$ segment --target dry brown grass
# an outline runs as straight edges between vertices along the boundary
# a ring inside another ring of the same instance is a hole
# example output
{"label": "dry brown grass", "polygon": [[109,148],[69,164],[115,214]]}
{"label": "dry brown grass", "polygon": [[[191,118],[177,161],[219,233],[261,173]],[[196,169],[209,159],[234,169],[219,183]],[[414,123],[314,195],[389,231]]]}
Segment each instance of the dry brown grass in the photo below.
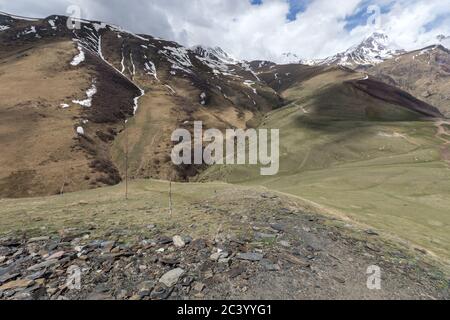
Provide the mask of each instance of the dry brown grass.
{"label": "dry brown grass", "polygon": [[[70,103],[71,99],[82,98],[90,84],[90,77],[84,68],[70,68],[70,61],[78,53],[72,41],[50,43],[35,47],[23,53],[15,53],[3,58],[0,67],[0,133],[0,144],[3,151],[0,160],[0,195],[9,197],[54,194],[61,188],[65,180],[71,183],[67,190],[76,190],[87,186],[80,172],[89,173],[86,159],[82,152],[71,148],[74,144],[76,118],[80,116],[81,108]],[[60,108],[62,103],[72,104],[67,110]],[[22,181],[14,177],[19,175],[27,178]]]}

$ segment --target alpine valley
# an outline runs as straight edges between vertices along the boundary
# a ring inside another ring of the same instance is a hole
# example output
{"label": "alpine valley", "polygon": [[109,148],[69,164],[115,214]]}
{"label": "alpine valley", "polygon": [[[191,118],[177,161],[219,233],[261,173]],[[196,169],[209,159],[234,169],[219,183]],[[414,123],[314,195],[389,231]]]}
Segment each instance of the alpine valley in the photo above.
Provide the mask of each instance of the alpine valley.
{"label": "alpine valley", "polygon": [[[210,299],[395,298],[449,298],[448,281],[450,254],[450,86],[450,54],[448,36],[437,37],[435,45],[411,51],[402,50],[385,33],[377,32],[346,51],[322,60],[303,60],[291,52],[283,55],[284,64],[267,61],[239,61],[218,47],[197,46],[188,48],[171,41],[133,32],[99,21],[79,20],[80,28],[67,28],[67,17],[55,15],[40,20],[0,13],[0,215],[0,298],[99,299]],[[173,165],[171,133],[178,127],[193,132],[195,121],[202,121],[204,129],[259,128],[280,129],[280,170],[278,176],[260,176],[259,167],[247,165]],[[84,266],[83,290],[68,292],[62,276],[72,264]],[[371,264],[383,267],[383,290],[366,291],[366,270]]]}

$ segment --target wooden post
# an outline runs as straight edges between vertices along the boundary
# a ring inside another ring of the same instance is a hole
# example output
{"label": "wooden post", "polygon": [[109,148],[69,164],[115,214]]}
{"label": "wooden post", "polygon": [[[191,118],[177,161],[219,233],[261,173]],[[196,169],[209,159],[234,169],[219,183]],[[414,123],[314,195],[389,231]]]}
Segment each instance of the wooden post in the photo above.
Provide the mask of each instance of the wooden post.
{"label": "wooden post", "polygon": [[126,126],[127,122],[125,121],[124,127],[125,139],[125,199],[128,200],[128,151],[129,153],[128,144],[128,134]]}
{"label": "wooden post", "polygon": [[63,182],[62,186],[60,190],[60,195],[63,195],[64,193],[64,189],[67,179],[68,172],[67,167],[67,165],[64,165],[64,175]]}
{"label": "wooden post", "polygon": [[172,182],[170,179],[169,186],[169,213],[171,216],[173,212],[172,205]]}

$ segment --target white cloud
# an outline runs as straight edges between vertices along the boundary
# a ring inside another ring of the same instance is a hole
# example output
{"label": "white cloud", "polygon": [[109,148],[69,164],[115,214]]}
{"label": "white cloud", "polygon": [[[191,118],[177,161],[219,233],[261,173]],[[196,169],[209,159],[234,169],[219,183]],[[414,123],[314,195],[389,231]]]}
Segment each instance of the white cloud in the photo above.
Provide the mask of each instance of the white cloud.
{"label": "white cloud", "polygon": [[[289,6],[286,0],[264,0],[262,5],[255,6],[246,0],[128,0],[125,5],[124,0],[43,0],[39,1],[25,0],[0,0],[0,10],[31,16],[44,16],[55,13],[64,14],[69,4],[78,4],[83,8],[84,18],[100,20],[120,25],[135,32],[149,34],[176,41],[188,46],[199,44],[213,46],[218,45],[238,58],[277,60],[283,52],[291,52],[305,58],[322,58],[344,50],[360,41],[375,29],[360,25],[351,31],[346,30],[347,18],[359,10],[362,4],[367,4],[366,0],[347,0],[343,1],[313,0],[304,12],[299,13],[295,21],[288,21],[286,17],[289,11]],[[400,46],[410,49],[434,43],[437,34],[450,34],[450,0],[395,0],[390,11],[382,15],[382,27]],[[441,23],[426,31],[424,26],[440,18]],[[393,0],[372,0],[371,3],[385,6]]]}

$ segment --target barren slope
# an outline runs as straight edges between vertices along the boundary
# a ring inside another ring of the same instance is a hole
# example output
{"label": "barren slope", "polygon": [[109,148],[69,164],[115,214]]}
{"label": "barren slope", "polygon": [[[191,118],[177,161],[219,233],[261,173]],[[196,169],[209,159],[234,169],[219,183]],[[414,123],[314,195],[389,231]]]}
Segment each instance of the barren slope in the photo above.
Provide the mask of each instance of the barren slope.
{"label": "barren slope", "polygon": [[397,86],[434,106],[439,108],[442,113],[448,117],[450,113],[450,52],[445,48],[441,46],[433,46],[420,50],[414,51],[386,61],[369,69],[368,72],[388,84]]}

